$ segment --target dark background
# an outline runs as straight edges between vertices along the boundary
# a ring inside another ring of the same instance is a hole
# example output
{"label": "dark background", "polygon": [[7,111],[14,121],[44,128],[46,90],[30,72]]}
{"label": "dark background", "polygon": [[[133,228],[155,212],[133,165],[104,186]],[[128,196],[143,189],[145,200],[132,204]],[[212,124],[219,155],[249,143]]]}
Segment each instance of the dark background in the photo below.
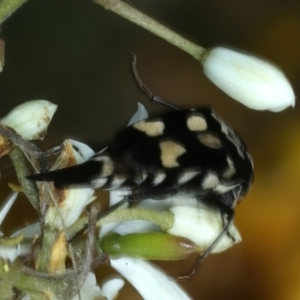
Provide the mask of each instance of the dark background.
{"label": "dark background", "polygon": [[[138,70],[143,80],[154,93],[178,106],[196,107],[203,104],[211,106],[241,134],[253,156],[256,170],[254,186],[251,192],[237,209],[236,223],[243,237],[243,242],[224,253],[210,256],[194,278],[182,285],[194,299],[234,299],[295,300],[300,298],[300,130],[299,107],[278,113],[252,111],[233,101],[205,78],[198,63],[186,54],[89,0],[30,0],[3,24],[1,34],[6,43],[5,67],[0,76],[0,112],[2,117],[15,106],[27,100],[45,99],[58,104],[58,110],[49,128],[47,137],[41,146],[46,149],[59,144],[66,138],[72,137],[96,146],[109,141],[115,131],[123,127],[135,110],[137,101],[144,103],[150,112],[158,111],[164,108],[150,103],[137,87],[130,70],[131,52],[136,52],[138,59]],[[139,9],[194,42],[205,47],[225,45],[246,50],[268,58],[282,68],[293,85],[296,95],[300,95],[300,1],[258,0],[237,1],[147,0],[131,2]],[[18,211],[25,223],[34,215],[23,199],[19,199],[12,212],[19,221]],[[162,264],[173,276],[187,270],[187,262]],[[121,290],[119,299],[140,299],[131,288]],[[8,173],[7,162],[2,170],[3,186]],[[2,187],[3,200],[8,188]],[[5,229],[10,230],[11,224],[6,221]]]}

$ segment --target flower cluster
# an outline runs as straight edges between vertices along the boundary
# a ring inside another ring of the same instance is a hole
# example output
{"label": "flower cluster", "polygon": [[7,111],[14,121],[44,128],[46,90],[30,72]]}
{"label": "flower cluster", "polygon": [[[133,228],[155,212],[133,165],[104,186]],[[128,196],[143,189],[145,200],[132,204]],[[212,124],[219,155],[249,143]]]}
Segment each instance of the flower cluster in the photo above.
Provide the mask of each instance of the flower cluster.
{"label": "flower cluster", "polygon": [[[5,285],[7,295],[16,293],[20,299],[92,299],[114,299],[125,282],[119,276],[108,279],[100,288],[96,280],[93,267],[103,261],[109,254],[110,265],[134,286],[144,299],[191,299],[177,283],[162,271],[150,264],[147,260],[176,260],[183,259],[194,253],[202,253],[216,240],[224,226],[224,220],[219,212],[199,203],[196,199],[168,199],[160,201],[148,200],[142,201],[136,208],[128,208],[125,203],[118,209],[105,214],[99,220],[91,208],[88,214],[87,206],[96,199],[93,189],[78,187],[58,191],[52,183],[39,183],[37,196],[39,221],[14,233],[10,237],[0,237],[0,277],[4,282],[6,277],[15,279]],[[278,69],[258,59],[223,48],[215,48],[208,53],[203,61],[204,72],[214,82],[232,97],[254,109],[267,109],[278,111],[289,105],[294,105],[294,95],[290,86]],[[2,155],[10,152],[15,146],[14,141],[20,138],[26,141],[43,137],[55,111],[57,106],[45,100],[28,101],[17,107],[1,120],[0,127],[1,131],[0,146]],[[95,154],[87,145],[71,140],[66,140],[61,147],[59,156],[51,169],[54,170],[82,163]],[[242,239],[234,224],[230,224],[228,231],[214,248],[212,252],[224,251]],[[0,225],[18,196],[18,192],[13,192],[6,200],[0,211]],[[149,115],[142,105],[138,103],[138,110],[128,125],[144,119]],[[110,206],[116,205],[128,192],[110,191]],[[32,159],[28,148],[27,157],[38,171],[38,159]],[[67,263],[68,259],[72,261],[71,268]],[[5,136],[5,129],[9,131],[9,136]],[[22,186],[26,195],[27,186]],[[95,230],[100,230],[96,236]]]}

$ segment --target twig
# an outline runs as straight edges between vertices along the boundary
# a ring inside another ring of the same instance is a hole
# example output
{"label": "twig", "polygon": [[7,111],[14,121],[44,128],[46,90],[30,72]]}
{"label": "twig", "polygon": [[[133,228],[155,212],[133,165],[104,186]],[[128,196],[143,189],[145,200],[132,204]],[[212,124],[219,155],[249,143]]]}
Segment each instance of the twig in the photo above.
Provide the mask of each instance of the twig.
{"label": "twig", "polygon": [[0,72],[2,72],[4,65],[5,57],[4,59],[5,47],[5,43],[3,39],[0,39]]}
{"label": "twig", "polygon": [[9,140],[15,145],[17,146],[25,153],[36,158],[40,158],[43,154],[42,150],[37,146],[36,145],[25,140],[20,136],[13,130],[0,122],[0,134]]}
{"label": "twig", "polygon": [[2,23],[12,14],[23,4],[28,0],[0,0],[0,24]]}
{"label": "twig", "polygon": [[9,155],[12,162],[16,171],[17,176],[20,183],[23,189],[24,193],[27,197],[31,203],[34,208],[40,213],[39,197],[39,193],[35,182],[27,179],[25,177],[30,174],[30,172],[27,166],[27,161],[24,154],[23,153],[18,147],[15,147],[10,153]]}
{"label": "twig", "polygon": [[24,154],[25,153],[38,159],[43,166],[46,167],[46,162],[43,156],[43,153],[41,149],[35,145],[25,140],[21,137],[12,129],[0,123],[0,134],[8,140],[12,142],[16,146],[9,154],[10,158],[14,166],[19,181],[25,194],[35,209],[40,213],[39,197],[39,193],[35,182],[26,179],[26,176],[30,175],[30,172],[27,166],[27,162],[26,158]]}
{"label": "twig", "polygon": [[105,9],[110,10],[116,13],[139,26],[147,30],[160,37],[194,57],[196,60],[201,61],[206,49],[193,43],[186,39],[182,37],[168,28],[162,25],[158,22],[139,11],[132,6],[126,3],[119,0],[94,0],[94,2],[104,7]]}

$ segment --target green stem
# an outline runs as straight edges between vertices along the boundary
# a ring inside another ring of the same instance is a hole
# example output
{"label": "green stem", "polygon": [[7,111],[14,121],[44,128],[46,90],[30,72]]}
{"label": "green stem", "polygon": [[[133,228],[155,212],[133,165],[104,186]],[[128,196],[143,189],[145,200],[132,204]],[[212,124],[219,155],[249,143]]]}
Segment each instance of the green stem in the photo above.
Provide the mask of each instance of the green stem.
{"label": "green stem", "polygon": [[174,219],[174,214],[170,211],[160,212],[146,209],[132,208],[128,209],[122,209],[116,210],[112,212],[98,221],[97,223],[99,226],[110,223],[131,220],[140,220],[149,221],[158,225],[165,231],[173,227]]}
{"label": "green stem", "polygon": [[2,23],[12,14],[23,4],[28,0],[0,0],[0,24]]}
{"label": "green stem", "polygon": [[0,72],[2,72],[4,65],[4,56],[5,48],[5,44],[3,39],[0,39]]}
{"label": "green stem", "polygon": [[22,187],[25,194],[35,209],[39,212],[40,212],[39,200],[39,193],[35,182],[27,179],[26,178],[27,175],[30,175],[30,172],[27,166],[27,162],[25,156],[21,150],[17,147],[16,147],[10,152],[9,156],[14,166],[19,182]]}
{"label": "green stem", "polygon": [[202,47],[197,45],[182,37],[168,28],[162,25],[158,22],[139,11],[132,6],[126,3],[119,0],[94,0],[94,2],[102,6],[106,9],[110,10],[116,13],[139,26],[147,30],[160,37],[194,57],[197,61],[202,61],[202,57],[206,50]]}
{"label": "green stem", "polygon": [[41,300],[53,298],[49,295],[61,295],[63,299],[69,299],[70,295],[74,296],[77,290],[77,286],[74,282],[74,271],[68,271],[63,274],[50,274],[37,272],[27,267],[24,267],[20,261],[16,259],[13,263],[7,264],[4,260],[0,260],[0,276],[1,280],[0,291],[0,299],[13,299],[13,294],[10,298],[8,297],[12,292],[13,288],[17,288],[21,291],[28,292],[33,300],[37,299]]}

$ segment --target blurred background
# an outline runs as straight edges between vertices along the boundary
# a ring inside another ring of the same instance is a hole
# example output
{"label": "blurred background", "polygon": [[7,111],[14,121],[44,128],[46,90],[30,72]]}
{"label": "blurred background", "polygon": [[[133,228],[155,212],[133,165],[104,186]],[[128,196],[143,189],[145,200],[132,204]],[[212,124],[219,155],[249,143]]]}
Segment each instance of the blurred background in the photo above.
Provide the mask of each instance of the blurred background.
{"label": "blurred background", "polygon": [[[178,106],[194,107],[204,105],[212,106],[220,115],[240,133],[253,157],[256,171],[253,189],[236,209],[236,223],[243,237],[243,242],[222,254],[211,255],[204,263],[197,275],[182,285],[194,299],[293,300],[300,299],[300,111],[297,103],[294,109],[290,108],[280,113],[253,111],[232,100],[220,91],[204,76],[198,63],[186,54],[89,0],[30,0],[2,25],[1,36],[6,42],[5,66],[0,76],[0,112],[2,117],[17,105],[27,100],[45,99],[58,104],[58,109],[49,128],[47,137],[41,145],[45,150],[71,137],[98,147],[109,141],[117,130],[122,128],[135,111],[137,101],[143,102],[151,113],[165,109],[149,102],[137,86],[130,71],[131,51],[137,54],[139,74],[152,92]],[[143,0],[131,2],[134,6],[196,43],[205,47],[220,45],[246,50],[272,61],[282,68],[293,85],[297,97],[300,93],[300,0],[226,0],[222,1],[186,0]],[[16,219],[23,224],[30,221],[36,214],[21,196],[11,211],[15,218],[9,218],[4,222],[4,231],[9,233],[12,228],[12,219]],[[161,267],[174,276],[184,273],[193,260],[174,263],[170,262],[160,263]],[[3,200],[9,191],[5,183],[12,171],[9,160],[2,159],[1,197]],[[142,299],[128,283],[122,290],[118,299]],[[115,272],[107,267],[106,271],[111,275]]]}

